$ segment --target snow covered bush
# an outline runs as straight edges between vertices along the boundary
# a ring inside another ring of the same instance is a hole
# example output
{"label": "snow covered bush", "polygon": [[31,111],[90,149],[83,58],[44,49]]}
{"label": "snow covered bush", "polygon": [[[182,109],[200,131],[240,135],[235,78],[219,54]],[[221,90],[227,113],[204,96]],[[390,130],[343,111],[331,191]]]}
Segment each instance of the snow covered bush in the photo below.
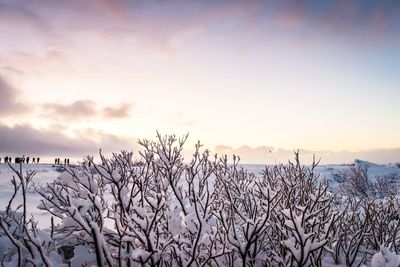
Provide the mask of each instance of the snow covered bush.
{"label": "snow covered bush", "polygon": [[375,191],[376,197],[381,198],[389,197],[398,195],[400,186],[399,184],[400,178],[398,175],[394,174],[389,174],[385,175],[376,177],[376,180],[373,185],[375,189]]}
{"label": "snow covered bush", "polygon": [[264,187],[271,186],[272,190],[277,193],[278,202],[272,211],[270,226],[267,233],[270,238],[268,246],[270,246],[272,253],[268,260],[275,266],[321,266],[324,249],[328,244],[330,234],[334,225],[338,218],[337,212],[331,210],[332,206],[333,196],[327,193],[328,184],[324,181],[319,183],[313,171],[318,164],[314,161],[310,167],[301,166],[298,153],[295,153],[295,162],[287,165],[283,165],[267,167],[263,173],[263,177]]}
{"label": "snow covered bush", "polygon": [[335,173],[334,180],[340,183],[339,190],[338,190],[340,194],[344,194],[352,198],[383,198],[398,195],[400,186],[400,178],[397,173],[390,174],[386,174],[382,176],[375,176],[372,180],[369,176],[368,171],[368,166],[352,166],[350,169],[339,173]]}
{"label": "snow covered bush", "polygon": [[[398,254],[400,246],[399,199],[395,196],[384,199],[372,199],[358,193],[370,190],[369,185],[361,184],[355,197],[327,192],[328,183],[315,175],[316,161],[309,168],[300,164],[299,155],[295,152],[295,161],[285,165],[267,166],[261,175],[254,174],[241,167],[238,156],[230,163],[226,156],[216,157],[196,143],[192,159],[184,160],[182,150],[187,137],[163,136],[158,133],[156,141],[142,140],[138,142],[143,148],[135,158],[133,153],[124,151],[107,158],[100,153],[101,162],[97,162],[90,156],[81,166],[66,166],[63,173],[51,183],[34,189],[43,197],[39,208],[52,214],[51,229],[38,229],[34,219],[26,212],[27,191],[34,173],[24,173],[10,165],[15,175],[11,180],[14,187],[14,194],[0,215],[0,249],[3,265],[8,266],[178,266],[320,266],[329,261],[344,266],[355,266],[371,262],[372,256],[378,252],[383,255],[374,257],[378,263],[388,255],[382,246]],[[363,179],[363,171],[353,170],[354,179]]]}
{"label": "snow covered bush", "polygon": [[[49,230],[45,230],[37,229],[37,224],[33,217],[29,218],[27,212],[27,191],[35,172],[27,172],[24,174],[20,164],[20,169],[15,169],[10,163],[9,165],[14,174],[11,180],[14,189],[14,193],[7,205],[5,210],[0,212],[0,233],[2,241],[5,242],[4,237],[7,237],[9,246],[1,257],[3,266],[57,266],[63,263],[61,256],[57,253],[55,243]],[[21,195],[21,203],[13,210],[13,203],[17,198],[19,191]]]}
{"label": "snow covered bush", "polygon": [[368,167],[352,166],[349,170],[342,173],[344,183],[342,183],[340,187],[340,191],[350,197],[361,198],[367,197],[375,195],[373,184],[369,181],[368,176]]}

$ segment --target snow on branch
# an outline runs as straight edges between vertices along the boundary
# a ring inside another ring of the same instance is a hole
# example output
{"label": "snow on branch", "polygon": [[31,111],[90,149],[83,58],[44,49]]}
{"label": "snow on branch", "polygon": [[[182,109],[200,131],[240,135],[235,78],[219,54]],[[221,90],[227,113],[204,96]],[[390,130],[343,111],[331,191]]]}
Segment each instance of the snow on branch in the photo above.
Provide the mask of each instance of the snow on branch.
{"label": "snow on branch", "polygon": [[[300,164],[299,153],[295,152],[294,161],[284,165],[267,166],[260,175],[249,172],[240,163],[240,158],[235,156],[231,162],[226,156],[211,155],[199,142],[195,146],[192,158],[184,160],[182,153],[187,136],[180,137],[157,134],[156,142],[145,139],[138,141],[142,148],[137,155],[127,151],[112,154],[108,159],[100,152],[100,162],[96,162],[93,157],[87,157],[84,164],[77,166],[66,166],[60,176],[44,186],[33,186],[42,199],[38,208],[52,215],[51,229],[38,229],[36,220],[27,213],[28,189],[32,187],[33,172],[23,172],[22,165],[17,168],[10,164],[13,195],[0,213],[0,239],[9,248],[0,258],[4,266],[235,266],[320,266],[326,264],[335,264],[345,266],[357,266],[374,263],[377,267],[382,261],[396,264],[400,250],[400,205],[398,197],[391,188],[392,178],[378,179],[376,185],[380,193],[367,181],[367,170],[353,169],[343,176],[350,187],[335,194],[328,192],[328,182],[315,175],[316,160],[309,166]],[[379,199],[372,196],[387,196]]]}

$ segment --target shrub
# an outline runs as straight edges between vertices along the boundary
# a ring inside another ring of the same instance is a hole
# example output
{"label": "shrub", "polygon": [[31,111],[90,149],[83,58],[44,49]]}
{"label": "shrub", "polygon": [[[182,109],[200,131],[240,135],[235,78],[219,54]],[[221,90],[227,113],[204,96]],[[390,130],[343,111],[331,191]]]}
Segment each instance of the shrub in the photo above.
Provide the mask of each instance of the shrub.
{"label": "shrub", "polygon": [[[365,199],[364,193],[371,190],[368,184],[355,185],[360,199],[327,193],[328,183],[315,176],[316,161],[309,168],[300,164],[299,155],[295,152],[295,160],[287,164],[267,167],[259,177],[240,166],[238,157],[234,157],[231,164],[226,157],[213,156],[198,143],[190,161],[183,161],[182,152],[187,135],[179,139],[174,136],[164,136],[157,134],[157,141],[141,140],[142,150],[139,154],[139,159],[134,159],[133,153],[124,151],[107,158],[100,153],[101,161],[98,165],[92,157],[88,157],[85,164],[75,167],[66,166],[63,173],[51,183],[35,189],[42,197],[42,203],[39,208],[53,215],[51,229],[39,230],[35,220],[26,213],[27,189],[35,173],[23,173],[21,168],[16,170],[10,165],[15,175],[11,181],[14,187],[14,194],[0,217],[0,238],[9,240],[10,246],[3,260],[4,265],[60,266],[65,265],[130,266],[136,265],[159,266],[320,266],[329,260],[350,266],[368,262],[374,252],[382,251],[381,244],[398,253],[400,240],[399,206],[398,199],[394,196],[386,201]],[[353,169],[350,179],[365,181],[365,173],[361,170]],[[16,209],[12,208],[18,194],[22,195],[22,203]]]}

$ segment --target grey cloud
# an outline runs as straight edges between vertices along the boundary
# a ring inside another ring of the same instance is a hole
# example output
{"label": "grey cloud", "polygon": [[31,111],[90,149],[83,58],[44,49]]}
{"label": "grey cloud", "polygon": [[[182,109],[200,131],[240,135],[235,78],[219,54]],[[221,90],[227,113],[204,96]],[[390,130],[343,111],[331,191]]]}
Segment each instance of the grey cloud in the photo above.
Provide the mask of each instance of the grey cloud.
{"label": "grey cloud", "polygon": [[109,119],[121,119],[126,118],[130,116],[131,105],[126,103],[121,104],[120,106],[114,107],[109,107],[99,108],[95,102],[91,100],[79,100],[68,104],[48,103],[42,104],[42,112],[46,117],[54,119],[64,118],[71,119],[87,119],[97,117],[103,117]]}
{"label": "grey cloud", "polygon": [[87,131],[82,133],[76,137],[70,137],[51,129],[36,129],[29,125],[25,124],[26,125],[18,125],[14,127],[9,127],[4,125],[0,125],[0,153],[9,153],[15,155],[31,154],[44,155],[59,155],[61,154],[77,156],[81,156],[97,154],[100,148],[109,153],[112,152],[117,152],[122,149],[131,150],[136,146],[134,139],[121,138],[121,137],[92,130],[90,135]]}
{"label": "grey cloud", "polygon": [[19,26],[27,27],[33,29],[38,32],[46,32],[50,30],[49,22],[34,10],[28,1],[24,3],[20,1],[0,1],[0,23],[8,25],[15,27],[21,27]]}
{"label": "grey cloud", "polygon": [[77,118],[75,119],[90,117],[95,116],[97,112],[96,109],[96,105],[93,101],[89,100],[79,100],[69,104],[45,103],[42,107],[44,112],[47,117],[58,118]]}
{"label": "grey cloud", "polygon": [[9,115],[18,114],[26,111],[29,110],[29,107],[18,101],[18,91],[0,76],[0,117],[9,116]]}

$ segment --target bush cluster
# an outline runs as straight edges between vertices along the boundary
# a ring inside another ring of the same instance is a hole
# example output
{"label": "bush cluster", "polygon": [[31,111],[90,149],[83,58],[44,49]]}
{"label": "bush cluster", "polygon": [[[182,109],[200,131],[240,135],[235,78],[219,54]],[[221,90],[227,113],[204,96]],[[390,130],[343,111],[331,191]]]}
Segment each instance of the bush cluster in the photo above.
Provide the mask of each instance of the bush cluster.
{"label": "bush cluster", "polygon": [[[164,136],[158,135],[157,141],[142,140],[138,142],[143,148],[135,160],[131,152],[123,151],[107,159],[101,154],[101,162],[97,163],[90,157],[86,160],[92,164],[66,167],[64,172],[53,182],[35,189],[42,197],[41,209],[52,214],[52,225],[50,229],[38,229],[35,219],[26,213],[26,193],[34,173],[23,173],[22,169],[13,169],[15,174],[12,180],[15,191],[7,206],[0,214],[0,239],[11,243],[7,253],[1,256],[3,265],[16,266],[88,266],[92,265],[105,266],[320,266],[326,263],[354,266],[370,262],[373,254],[383,250],[388,256],[389,250],[400,253],[399,199],[395,195],[385,199],[361,197],[350,197],[346,194],[334,194],[327,192],[328,183],[318,178],[315,173],[316,162],[307,167],[300,164],[299,155],[295,152],[295,160],[285,165],[267,166],[260,175],[253,174],[240,166],[238,156],[229,163],[227,157],[213,156],[198,143],[192,158],[185,162],[181,154],[186,137]],[[23,200],[20,206],[15,208],[16,194],[21,194]]]}

